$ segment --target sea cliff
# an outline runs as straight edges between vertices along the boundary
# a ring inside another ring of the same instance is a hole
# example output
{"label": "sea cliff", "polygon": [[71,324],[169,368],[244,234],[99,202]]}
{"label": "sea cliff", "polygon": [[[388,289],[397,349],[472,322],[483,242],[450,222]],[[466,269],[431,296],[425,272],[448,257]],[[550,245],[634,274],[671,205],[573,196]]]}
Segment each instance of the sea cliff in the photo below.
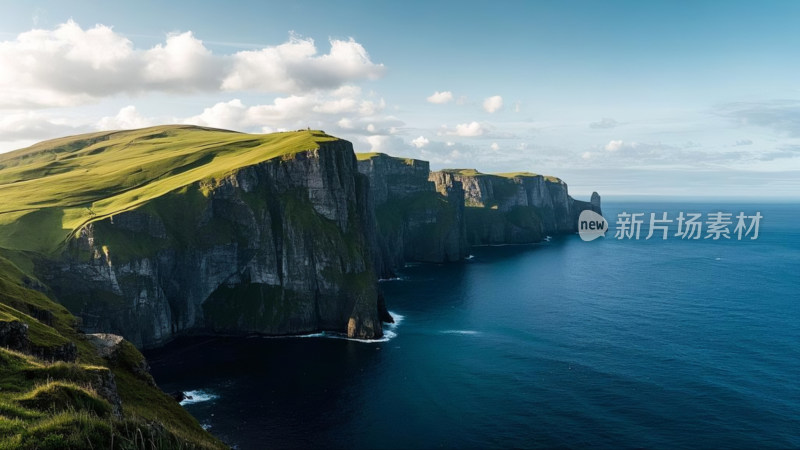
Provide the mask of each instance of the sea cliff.
{"label": "sea cliff", "polygon": [[231,334],[300,334],[328,330],[359,338],[379,338],[382,334],[378,313],[372,243],[374,239],[367,178],[358,173],[352,147],[348,141],[322,142],[318,148],[240,168],[220,179],[198,181],[133,209],[90,223],[80,229],[59,258],[41,263],[38,272],[62,303],[83,319],[83,328],[89,332],[114,332],[122,335],[141,347],[161,345],[178,335],[190,333]]}
{"label": "sea cliff", "polygon": [[407,261],[431,262],[437,263],[459,261],[468,254],[463,216],[464,206],[460,198],[463,194],[460,183],[455,183],[440,191],[434,182],[430,181],[430,170],[428,161],[405,158],[399,158],[379,153],[358,154],[358,170],[368,177],[374,200],[379,262],[375,265],[382,268],[382,276],[389,277]]}
{"label": "sea cliff", "polygon": [[[600,194],[593,193],[590,202],[575,200],[569,195],[567,184],[556,177],[539,175],[525,172],[501,174],[485,174],[472,169],[448,169],[432,173],[430,178],[441,192],[447,193],[448,186],[459,183],[463,188],[467,242],[472,245],[533,243],[543,240],[546,236],[576,232],[578,216],[585,208],[601,213]],[[451,195],[459,196],[459,192],[453,191]]]}

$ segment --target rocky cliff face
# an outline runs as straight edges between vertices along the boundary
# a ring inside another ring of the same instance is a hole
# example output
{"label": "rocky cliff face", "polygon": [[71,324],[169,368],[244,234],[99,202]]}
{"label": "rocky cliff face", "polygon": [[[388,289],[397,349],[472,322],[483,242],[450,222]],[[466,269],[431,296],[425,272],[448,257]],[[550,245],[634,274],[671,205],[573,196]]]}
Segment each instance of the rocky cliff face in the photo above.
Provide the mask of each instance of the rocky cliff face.
{"label": "rocky cliff face", "polygon": [[467,249],[463,215],[463,200],[451,201],[450,198],[461,198],[463,194],[460,182],[453,180],[448,184],[444,182],[439,190],[429,178],[430,174],[429,163],[425,161],[392,157],[384,154],[359,155],[358,170],[369,178],[371,189],[374,194],[377,228],[378,261],[375,265],[382,268],[381,274],[385,277],[393,276],[393,270],[407,261],[438,262],[458,261],[466,257]]}
{"label": "rocky cliff face", "polygon": [[195,183],[134,209],[88,225],[80,231],[60,260],[40,263],[39,272],[63,304],[83,319],[83,328],[90,332],[110,332],[122,335],[140,347],[156,346],[182,333],[203,332],[230,334],[264,333],[273,335],[306,333],[327,329],[360,338],[379,338],[382,334],[377,297],[374,247],[377,241],[367,178],[359,174],[350,142],[338,141],[321,144],[320,148],[242,168],[222,178]]}
{"label": "rocky cliff face", "polygon": [[[600,212],[600,198],[597,193],[593,193],[591,202],[578,201],[569,196],[566,183],[557,178],[525,173],[501,175],[483,174],[473,170],[447,170],[433,173],[431,177],[440,191],[445,192],[449,182],[460,182],[463,187],[463,200],[466,207],[465,211],[466,233],[468,242],[473,245],[538,242],[548,235],[573,232],[577,231],[577,217],[583,209],[590,209]],[[454,192],[456,199],[459,193]]]}

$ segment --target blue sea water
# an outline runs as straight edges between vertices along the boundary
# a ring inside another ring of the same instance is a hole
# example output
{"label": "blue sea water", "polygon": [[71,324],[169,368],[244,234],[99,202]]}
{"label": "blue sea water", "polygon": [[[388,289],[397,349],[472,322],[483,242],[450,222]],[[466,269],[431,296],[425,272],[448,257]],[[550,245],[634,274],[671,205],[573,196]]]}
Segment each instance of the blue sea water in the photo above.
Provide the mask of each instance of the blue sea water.
{"label": "blue sea water", "polygon": [[[195,391],[200,397],[184,406],[215,435],[241,449],[282,448],[553,448],[800,448],[800,205],[765,203],[605,203],[603,213],[613,227],[606,237],[584,243],[576,234],[534,245],[475,248],[470,262],[443,265],[415,264],[402,271],[401,280],[382,283],[390,310],[403,319],[389,330],[395,335],[386,342],[366,343],[320,337],[300,338],[185,339],[148,354],[156,380],[166,390]],[[682,240],[678,238],[644,240],[646,226],[639,240],[614,240],[614,223],[619,212],[667,212],[672,219],[680,212],[762,213],[757,240]]]}

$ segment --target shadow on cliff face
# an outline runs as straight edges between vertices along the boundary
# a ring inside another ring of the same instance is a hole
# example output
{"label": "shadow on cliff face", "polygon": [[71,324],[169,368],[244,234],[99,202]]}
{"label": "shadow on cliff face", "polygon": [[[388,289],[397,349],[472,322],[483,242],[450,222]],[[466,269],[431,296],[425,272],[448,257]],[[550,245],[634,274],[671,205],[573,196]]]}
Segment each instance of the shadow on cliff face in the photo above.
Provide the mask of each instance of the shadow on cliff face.
{"label": "shadow on cliff face", "polygon": [[[237,430],[264,430],[260,434],[263,439],[257,446],[267,448],[280,447],[288,442],[311,445],[322,436],[337,435],[338,439],[346,439],[337,428],[349,415],[357,414],[361,405],[370,400],[364,397],[361,381],[368,377],[380,376],[381,347],[389,343],[364,343],[338,339],[308,337],[278,338],[181,338],[160,349],[146,352],[153,376],[161,388],[168,392],[183,391],[198,391],[215,396],[215,400],[193,404],[187,409],[203,423],[214,423],[212,432],[228,444],[255,444],[239,442]],[[299,430],[307,430],[303,423],[317,424],[316,435],[305,435]],[[341,411],[341,415],[331,416],[327,411]]]}

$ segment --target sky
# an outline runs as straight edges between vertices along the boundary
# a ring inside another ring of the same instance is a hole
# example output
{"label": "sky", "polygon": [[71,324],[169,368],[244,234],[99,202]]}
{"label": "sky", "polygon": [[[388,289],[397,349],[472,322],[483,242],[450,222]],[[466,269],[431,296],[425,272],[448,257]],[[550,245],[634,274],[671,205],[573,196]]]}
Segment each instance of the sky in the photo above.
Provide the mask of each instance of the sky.
{"label": "sky", "polygon": [[114,2],[62,1],[0,2],[0,152],[19,149],[45,139],[100,130],[125,129],[170,123],[183,123],[260,133],[311,127],[348,140],[358,152],[376,151],[431,161],[431,168],[476,168],[483,172],[529,171],[562,177],[578,198],[597,191],[604,195],[768,197],[800,199],[800,7],[800,2],[638,1],[403,1]]}

